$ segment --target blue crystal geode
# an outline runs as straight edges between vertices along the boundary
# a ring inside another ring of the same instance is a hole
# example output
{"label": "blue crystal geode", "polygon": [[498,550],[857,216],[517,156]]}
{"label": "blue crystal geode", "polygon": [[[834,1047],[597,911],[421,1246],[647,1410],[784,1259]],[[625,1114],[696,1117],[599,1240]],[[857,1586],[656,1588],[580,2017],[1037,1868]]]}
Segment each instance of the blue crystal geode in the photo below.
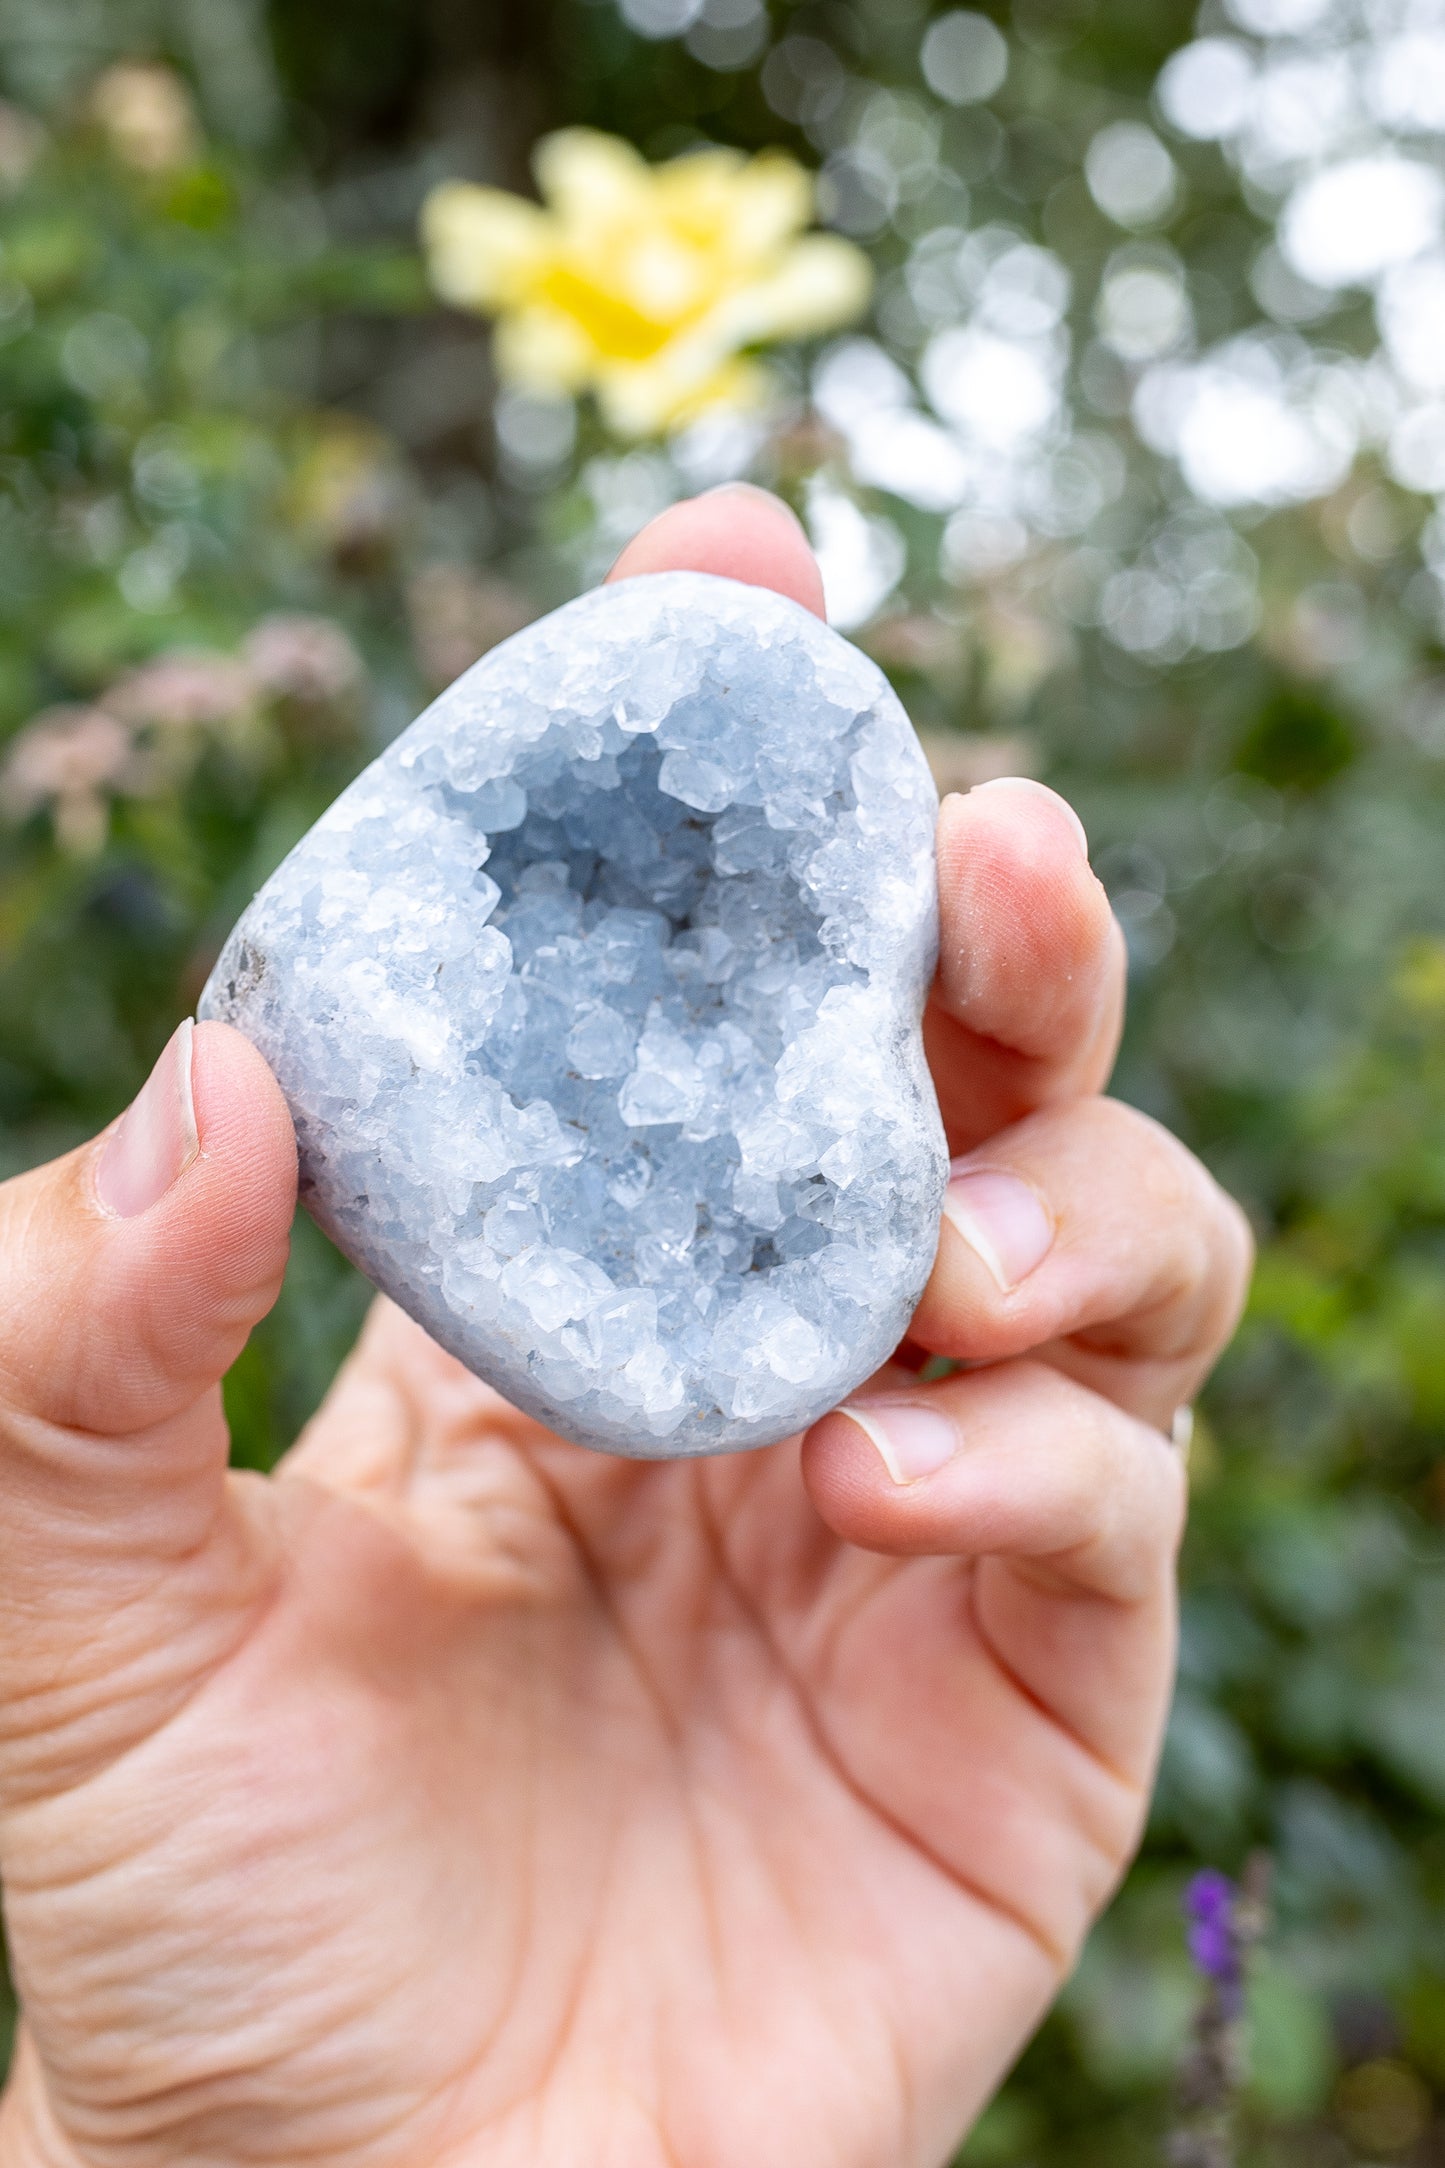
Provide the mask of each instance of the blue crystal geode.
{"label": "blue crystal geode", "polygon": [[574,1440],[628,1455],[672,1456],[767,1444],[813,1422],[884,1361],[904,1331],[933,1262],[947,1160],[919,1022],[936,955],[935,792],[909,721],[878,668],[803,609],[764,590],[697,573],[635,577],[584,596],[496,648],[447,691],[340,797],[265,885],[234,930],[205,990],[200,1014],[238,1025],[268,1058],[294,1113],[307,1207],[340,1247],[439,1342],[519,1405]]}

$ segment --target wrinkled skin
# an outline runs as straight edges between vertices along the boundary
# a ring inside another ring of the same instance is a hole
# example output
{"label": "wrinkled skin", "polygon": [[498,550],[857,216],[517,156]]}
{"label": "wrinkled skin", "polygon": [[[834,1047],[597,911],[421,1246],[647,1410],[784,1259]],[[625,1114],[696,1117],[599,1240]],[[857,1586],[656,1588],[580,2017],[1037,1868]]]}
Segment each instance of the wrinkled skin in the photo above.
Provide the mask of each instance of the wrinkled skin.
{"label": "wrinkled skin", "polygon": [[[1049,1254],[1009,1292],[950,1223],[909,1346],[859,1398],[876,1412],[928,1404],[956,1423],[957,1453],[919,1481],[896,1483],[863,1426],[840,1414],[774,1450],[689,1464],[613,1462],[544,1434],[381,1303],[326,1405],[273,1480],[228,1474],[218,1380],[278,1291],[294,1202],[295,1159],[285,1105],[258,1054],[221,1025],[197,1030],[193,1076],[200,1154],[148,1210],[116,1218],[94,1187],[101,1142],[0,1188],[0,1858],[23,2022],[0,2122],[0,2168],[309,2163],[316,2168],[937,2168],[1038,2021],[1137,1842],[1169,1692],[1183,1471],[1164,1434],[1233,1327],[1248,1261],[1242,1220],[1185,1151],[1146,1120],[1100,1097],[1118,1033],[1121,944],[1066,807],[1021,782],[947,801],[939,830],[944,950],[927,1033],[953,1152],[1027,1181],[1054,1224]],[[754,492],[727,492],[674,510],[637,540],[613,576],[674,565],[734,573],[819,605],[816,571],[792,520]],[[920,1348],[978,1365],[939,1384],[916,1383]]]}

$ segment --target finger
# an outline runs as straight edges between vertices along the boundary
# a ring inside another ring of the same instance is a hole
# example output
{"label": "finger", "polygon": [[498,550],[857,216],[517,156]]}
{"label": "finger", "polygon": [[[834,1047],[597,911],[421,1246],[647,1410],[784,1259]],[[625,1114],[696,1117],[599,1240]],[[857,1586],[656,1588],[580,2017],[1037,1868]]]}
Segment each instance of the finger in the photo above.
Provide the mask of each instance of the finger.
{"label": "finger", "polygon": [[[932,1556],[935,1568],[884,1575],[829,1633],[830,1684],[850,1710],[850,1774],[866,1794],[885,1790],[902,1825],[929,1831],[937,1854],[1024,1924],[1064,1969],[1140,1834],[1169,1697],[1175,1640],[1173,1570],[1185,1495],[1180,1460],[1159,1436],[1056,1372],[1023,1361],[934,1386],[859,1397],[852,1414],[833,1413],[807,1435],[801,1456],[805,1483],[825,1524],[854,1546],[900,1557]],[[943,1742],[955,1734],[962,1705],[977,1749],[964,1770],[946,1754],[900,1754],[898,1728]],[[891,1670],[889,1695],[866,1699],[853,1689],[860,1673],[876,1672],[880,1648],[906,1654]]]}
{"label": "finger", "polygon": [[148,1664],[150,1684],[195,1656],[193,1624],[230,1572],[243,1572],[235,1530],[224,1510],[227,1445],[218,1381],[280,1289],[296,1192],[295,1142],[285,1103],[261,1055],[228,1026],[185,1023],[172,1039],[135,1104],[100,1140],[0,1187],[0,1713],[23,1701],[29,1726],[42,1706],[65,1711],[96,1677],[94,1661],[67,1683],[66,1652],[81,1643],[95,1660]]}
{"label": "finger", "polygon": [[801,524],[780,498],[751,485],[737,482],[673,506],[650,522],[627,546],[608,575],[609,582],[645,573],[685,570],[709,573],[772,589],[822,617],[825,613],[821,575]]}
{"label": "finger", "polygon": [[1173,1562],[1183,1522],[1185,1487],[1181,1458],[1160,1434],[1050,1367],[1024,1360],[926,1385],[865,1393],[815,1426],[803,1442],[802,1467],[806,1487],[825,1523],[852,1545],[896,1556],[930,1555],[969,1561],[980,1570],[973,1592],[984,1630],[1004,1632],[998,1653],[1020,1685],[1049,1706],[1117,1767],[1134,1766],[1143,1739],[1133,1697],[1167,1678],[1168,1649],[1135,1646],[1139,1610],[1163,1633],[1171,1611]]}
{"label": "finger", "polygon": [[935,1268],[910,1328],[910,1339],[929,1353],[986,1363],[1036,1350],[1075,1378],[1162,1429],[1194,1394],[1237,1324],[1248,1284],[1253,1242],[1244,1215],[1195,1157],[1158,1124],[1115,1100],[1087,1097],[1041,1110],[953,1163]]}
{"label": "finger", "polygon": [[951,1150],[961,1153],[1044,1103],[1102,1089],[1114,1059],[1123,1017],[1125,958],[1122,936],[1101,885],[1090,869],[1082,827],[1064,800],[1034,782],[1009,778],[945,798],[938,833],[941,934],[939,969],[925,1023],[925,1037]]}

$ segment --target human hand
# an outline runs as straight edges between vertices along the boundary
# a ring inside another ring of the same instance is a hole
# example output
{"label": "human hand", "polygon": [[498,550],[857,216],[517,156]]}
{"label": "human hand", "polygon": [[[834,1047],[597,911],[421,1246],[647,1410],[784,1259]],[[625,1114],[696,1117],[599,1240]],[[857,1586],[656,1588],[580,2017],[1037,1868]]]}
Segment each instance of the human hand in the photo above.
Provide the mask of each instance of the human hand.
{"label": "human hand", "polygon": [[[272,1480],[228,1473],[218,1380],[278,1291],[296,1188],[291,1123],[260,1055],[224,1026],[182,1027],[134,1110],[103,1139],[0,1189],[0,1860],[23,2024],[0,2120],[0,2168],[432,2168],[937,2168],[1037,2022],[1138,1838],[1168,1696],[1182,1467],[1161,1432],[1194,1391],[1235,1321],[1249,1252],[1241,1218],[1184,1150],[1147,1120],[1101,1098],[1122,1008],[1122,946],[1070,811],[1038,785],[1012,782],[946,801],[939,832],[944,955],[926,1029],[952,1151],[963,1161],[912,1343],[980,1366],[924,1387],[902,1359],[799,1443],[690,1463],[620,1462],[571,1446],[514,1412],[382,1301],[320,1414]],[[816,567],[783,511],[749,492],[678,507],[632,544],[614,576],[680,564],[752,578],[820,608]]]}

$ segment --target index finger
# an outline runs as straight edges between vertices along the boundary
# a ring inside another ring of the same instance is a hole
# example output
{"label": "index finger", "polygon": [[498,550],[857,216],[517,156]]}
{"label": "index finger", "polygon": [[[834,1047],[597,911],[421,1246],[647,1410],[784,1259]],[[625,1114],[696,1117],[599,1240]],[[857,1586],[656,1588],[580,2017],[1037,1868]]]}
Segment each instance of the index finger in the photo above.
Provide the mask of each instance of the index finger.
{"label": "index finger", "polygon": [[643,574],[684,570],[708,573],[768,588],[800,604],[819,617],[825,616],[821,573],[802,525],[782,499],[752,484],[732,483],[672,506],[649,522],[625,548],[608,575],[608,582]]}

